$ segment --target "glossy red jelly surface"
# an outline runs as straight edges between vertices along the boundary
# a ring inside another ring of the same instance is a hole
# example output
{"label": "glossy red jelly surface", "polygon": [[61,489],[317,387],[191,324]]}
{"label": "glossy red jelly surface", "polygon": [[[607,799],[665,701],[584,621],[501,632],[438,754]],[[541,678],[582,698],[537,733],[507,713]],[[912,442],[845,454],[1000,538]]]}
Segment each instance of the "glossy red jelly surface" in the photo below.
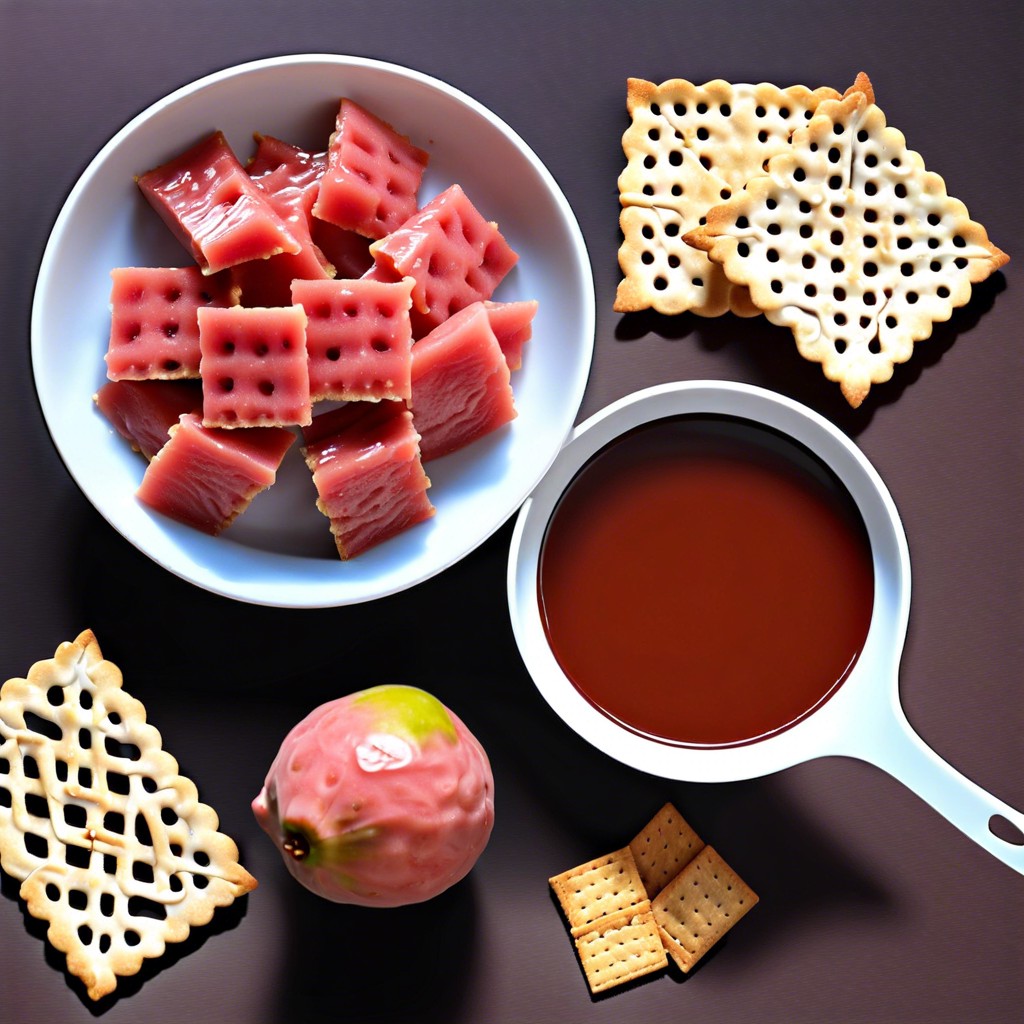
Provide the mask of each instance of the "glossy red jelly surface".
{"label": "glossy red jelly surface", "polygon": [[488,314],[481,301],[452,315],[412,347],[412,396],[410,404],[424,462],[458,450],[507,424],[517,416],[508,364],[492,328]]}
{"label": "glossy red jelly surface", "polygon": [[370,246],[377,273],[369,272],[375,279],[409,276],[413,279],[413,337],[421,338],[458,311],[477,301],[488,300],[518,260],[518,255],[509,245],[494,222],[487,221],[458,184],[454,184],[429,202],[399,227]]}
{"label": "glossy red jelly surface", "polygon": [[799,721],[830,697],[848,676],[866,640],[873,607],[874,582],[870,542],[851,496],[811,452],[763,427],[729,418],[682,416],[638,428],[610,444],[580,471],[557,506],[543,544],[538,582],[544,626],[555,657],[576,688],[597,708],[633,731],[671,743],[692,746],[735,746],[769,736]]}
{"label": "glossy red jelly surface", "polygon": [[328,150],[327,163],[313,212],[317,218],[371,238],[380,238],[397,228],[417,211],[417,192],[430,155],[378,117],[349,99],[342,99]]}
{"label": "glossy red jelly surface", "polygon": [[410,413],[403,402],[384,400],[376,402],[351,402],[318,415],[303,431],[304,455],[318,494],[317,508],[329,519],[340,558],[349,558],[434,515],[434,508],[427,497],[430,482],[423,470],[416,433]]}

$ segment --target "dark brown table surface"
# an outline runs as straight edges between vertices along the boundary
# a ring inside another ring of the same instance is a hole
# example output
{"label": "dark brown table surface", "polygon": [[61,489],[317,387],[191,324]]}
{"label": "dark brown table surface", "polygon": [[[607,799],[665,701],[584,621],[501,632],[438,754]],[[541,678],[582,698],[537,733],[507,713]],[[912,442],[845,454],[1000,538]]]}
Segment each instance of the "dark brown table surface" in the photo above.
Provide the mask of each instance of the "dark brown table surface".
{"label": "dark brown table surface", "polygon": [[[863,0],[859,4],[735,3],[376,2],[174,0],[0,1],[0,164],[4,243],[0,251],[3,340],[0,673],[14,677],[89,626],[176,756],[236,841],[261,887],[95,1008],[68,976],[5,876],[0,901],[0,1021],[22,1024],[44,1021],[391,1022],[747,1021],[1002,1022],[1017,1019],[1024,1001],[1024,879],[975,845],[911,792],[867,764],[833,757],[765,778],[726,785],[671,783],[628,769],[576,738],[538,696],[516,651],[505,602],[505,570],[511,523],[458,566],[405,593],[368,606],[289,612],[233,603],[187,585],[149,561],[115,533],[78,492],[52,446],[30,383],[29,314],[36,271],[52,223],[78,174],[115,130],[162,95],[206,73],[263,55],[330,51],[387,59],[447,80],[488,106],[520,133],[555,175],[577,215],[590,251],[597,292],[596,354],[580,418],[638,387],[675,379],[716,378],[757,383],[803,401],[847,431],[878,469],[898,504],[910,543],[914,593],[900,691],[910,721],[935,750],[975,781],[1015,807],[1024,807],[1022,657],[1024,369],[1022,19],[1005,0]],[[617,189],[626,77],[846,86],[864,69],[887,116],[1013,259],[854,412],[817,369],[798,358],[789,333],[762,320],[624,317],[611,311],[618,273]],[[428,905],[385,912],[329,905],[294,884],[248,809],[286,729],[322,701],[381,680],[416,682],[451,704],[482,739],[494,764],[498,814],[491,844],[468,879]],[[620,844],[669,799],[760,893],[761,903],[692,976],[672,972],[597,1001],[590,998],[546,878]]]}

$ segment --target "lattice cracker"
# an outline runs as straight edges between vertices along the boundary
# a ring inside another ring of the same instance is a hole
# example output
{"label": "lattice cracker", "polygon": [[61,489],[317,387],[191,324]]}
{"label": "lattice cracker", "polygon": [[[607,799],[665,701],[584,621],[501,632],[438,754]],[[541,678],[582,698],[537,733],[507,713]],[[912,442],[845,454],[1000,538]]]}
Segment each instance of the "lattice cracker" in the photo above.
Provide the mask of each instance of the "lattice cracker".
{"label": "lattice cracker", "polygon": [[53,659],[34,664],[25,678],[9,679],[0,690],[0,867],[22,883],[20,893],[33,917],[49,921],[48,940],[67,956],[68,970],[82,981],[94,1001],[115,990],[118,977],[136,974],[145,958],[161,956],[167,943],[184,940],[192,927],[208,923],[215,910],[256,887],[256,881],[239,864],[236,843],[218,831],[217,813],[199,801],[195,784],[179,775],[176,760],[161,749],[161,734],[145,721],[145,707],[122,689],[122,672],[104,659],[93,634],[86,630],[72,643],[61,644]]}
{"label": "lattice cracker", "polygon": [[787,148],[791,131],[808,120],[821,101],[840,97],[833,89],[796,86],[782,89],[770,84],[744,85],[715,80],[700,86],[679,78],[658,85],[635,77],[627,81],[627,108],[632,121],[621,142],[628,163],[619,178],[620,224],[624,239],[618,255],[623,276],[613,308],[620,313],[650,308],[669,315],[689,310],[701,316],[717,316],[729,310],[744,317],[759,313],[745,288],[735,285],[703,253],[688,250],[681,237],[701,225],[708,210],[741,189],[750,177],[762,171],[765,160]]}
{"label": "lattice cracker", "polygon": [[933,323],[948,320],[955,308],[968,302],[972,289],[1010,258],[991,243],[983,227],[971,220],[964,204],[948,195],[942,177],[925,169],[921,156],[907,148],[903,133],[887,125],[865,74],[840,99],[824,101],[807,124],[793,131],[790,148],[770,158],[763,173],[750,178],[744,190],[708,212],[706,225],[686,234],[686,242],[708,253],[734,284],[747,286],[754,302],[772,322],[791,328],[802,357],[821,364],[826,377],[838,383],[851,406],[860,406],[872,385],[891,378],[895,364],[909,360],[915,343],[930,336]]}

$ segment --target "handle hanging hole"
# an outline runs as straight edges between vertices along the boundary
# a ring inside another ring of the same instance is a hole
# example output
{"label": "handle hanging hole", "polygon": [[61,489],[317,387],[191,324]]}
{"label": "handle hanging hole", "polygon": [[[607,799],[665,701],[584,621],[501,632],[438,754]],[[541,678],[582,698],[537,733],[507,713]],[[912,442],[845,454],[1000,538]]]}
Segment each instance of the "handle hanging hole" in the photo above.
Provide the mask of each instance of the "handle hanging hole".
{"label": "handle hanging hole", "polygon": [[1004,842],[1017,846],[1024,846],[1024,832],[1017,826],[1002,815],[996,814],[989,818],[988,826],[991,833]]}

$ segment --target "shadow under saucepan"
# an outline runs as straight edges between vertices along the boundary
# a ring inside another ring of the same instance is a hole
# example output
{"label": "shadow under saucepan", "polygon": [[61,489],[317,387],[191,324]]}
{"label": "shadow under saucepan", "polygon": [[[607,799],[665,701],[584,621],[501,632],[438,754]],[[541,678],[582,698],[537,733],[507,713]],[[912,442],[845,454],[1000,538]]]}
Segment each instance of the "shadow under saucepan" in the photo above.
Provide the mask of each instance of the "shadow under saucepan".
{"label": "shadow under saucepan", "polygon": [[[661,779],[618,762],[579,737],[548,708],[522,667],[519,679],[511,668],[501,677],[509,692],[492,694],[493,706],[501,708],[501,729],[492,735],[492,760],[523,789],[544,829],[555,834],[554,844],[564,849],[564,863],[550,865],[549,876],[626,845],[665,802],[672,802],[703,839],[717,850],[760,896],[758,910],[743,921],[743,932],[777,935],[820,921],[822,916],[846,913],[879,915],[895,911],[895,897],[868,867],[828,833],[801,804],[801,781],[829,771],[830,763],[824,761],[753,780],[719,784],[691,783]],[[484,734],[497,726],[484,714]],[[749,940],[749,949],[760,948],[755,936]]]}

